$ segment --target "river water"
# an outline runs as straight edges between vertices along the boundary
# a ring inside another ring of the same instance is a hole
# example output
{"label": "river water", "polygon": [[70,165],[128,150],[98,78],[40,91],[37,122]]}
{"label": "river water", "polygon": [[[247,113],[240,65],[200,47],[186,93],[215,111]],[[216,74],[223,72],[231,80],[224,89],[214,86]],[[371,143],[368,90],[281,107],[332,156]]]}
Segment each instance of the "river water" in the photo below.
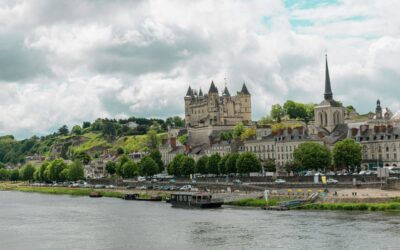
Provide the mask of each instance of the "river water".
{"label": "river water", "polygon": [[400,249],[400,214],[373,212],[281,211],[266,211],[255,209],[226,208],[211,210],[196,210],[171,208],[169,204],[161,203],[130,201],[112,198],[98,198],[78,197],[2,191],[0,195],[0,249],[140,249],[292,249]]}

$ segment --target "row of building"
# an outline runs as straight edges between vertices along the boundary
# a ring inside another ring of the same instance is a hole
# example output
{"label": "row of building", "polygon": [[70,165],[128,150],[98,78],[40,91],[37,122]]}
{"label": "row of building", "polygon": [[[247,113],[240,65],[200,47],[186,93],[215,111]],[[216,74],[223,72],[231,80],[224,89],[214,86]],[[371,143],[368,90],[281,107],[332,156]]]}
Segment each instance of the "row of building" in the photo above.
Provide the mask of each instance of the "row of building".
{"label": "row of building", "polygon": [[[183,153],[197,159],[203,155],[210,155],[216,153],[223,155],[233,152],[243,152],[248,151],[253,152],[262,160],[274,159],[277,166],[283,167],[287,163],[293,160],[293,152],[302,143],[312,141],[331,147],[337,142],[347,138],[352,138],[362,145],[362,167],[366,169],[373,169],[378,166],[400,166],[400,111],[394,114],[387,108],[382,108],[379,99],[376,104],[375,112],[371,112],[366,116],[360,116],[354,111],[348,111],[342,104],[333,98],[327,58],[326,58],[324,99],[314,108],[314,120],[295,128],[288,128],[273,132],[270,127],[257,127],[256,123],[251,121],[251,95],[245,84],[235,96],[231,96],[226,84],[221,96],[212,81],[207,94],[203,94],[201,90],[198,92],[189,87],[185,98],[184,96],[186,128],[170,128],[169,133],[169,138],[160,148],[164,163],[169,164],[176,154]],[[225,141],[220,139],[220,133],[232,131],[234,126],[241,122],[247,126],[256,128],[256,137],[245,140],[231,140]],[[184,133],[188,133],[188,141],[184,146],[176,139]]]}

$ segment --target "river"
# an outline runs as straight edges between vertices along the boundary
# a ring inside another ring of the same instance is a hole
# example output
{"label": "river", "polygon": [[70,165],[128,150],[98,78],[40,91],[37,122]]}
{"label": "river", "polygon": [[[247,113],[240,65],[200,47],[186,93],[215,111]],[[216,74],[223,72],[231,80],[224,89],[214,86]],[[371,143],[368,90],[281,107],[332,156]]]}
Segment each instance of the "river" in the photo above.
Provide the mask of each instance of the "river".
{"label": "river", "polygon": [[130,201],[112,198],[95,198],[2,191],[0,195],[0,249],[141,249],[287,249],[400,249],[400,214],[376,212],[298,211],[266,211],[255,209],[226,208],[211,210],[196,210],[171,208],[169,204],[161,203]]}

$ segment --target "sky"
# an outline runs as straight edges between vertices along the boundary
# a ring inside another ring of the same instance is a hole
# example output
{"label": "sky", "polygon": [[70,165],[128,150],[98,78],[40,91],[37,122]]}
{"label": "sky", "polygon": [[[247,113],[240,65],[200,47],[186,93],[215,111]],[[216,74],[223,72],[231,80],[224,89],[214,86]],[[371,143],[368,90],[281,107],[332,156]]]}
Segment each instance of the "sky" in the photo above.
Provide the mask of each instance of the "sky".
{"label": "sky", "polygon": [[395,113],[400,107],[400,68],[397,63],[400,56],[400,1],[342,0],[283,0],[179,1],[173,0],[135,1],[115,0],[1,0],[0,5],[0,135],[12,134],[21,139],[51,133],[64,124],[71,126],[99,118],[155,117],[162,118],[184,114],[183,98],[189,86],[207,92],[212,79],[221,91],[224,86],[225,78],[231,94],[239,91],[244,81],[252,95],[253,121],[269,113],[272,104],[282,103],[288,99],[308,103],[318,103],[323,99],[325,51],[327,51],[334,98],[346,105],[352,105],[362,114],[375,109],[375,102],[379,97],[383,107],[388,107]]}

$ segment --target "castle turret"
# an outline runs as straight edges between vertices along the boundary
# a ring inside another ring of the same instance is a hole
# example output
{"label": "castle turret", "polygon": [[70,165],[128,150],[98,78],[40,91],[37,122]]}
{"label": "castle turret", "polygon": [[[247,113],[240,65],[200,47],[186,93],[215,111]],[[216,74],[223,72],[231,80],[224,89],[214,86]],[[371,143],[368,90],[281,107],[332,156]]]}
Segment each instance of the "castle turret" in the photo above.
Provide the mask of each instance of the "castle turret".
{"label": "castle turret", "polygon": [[240,110],[242,117],[244,123],[250,123],[251,121],[251,97],[250,92],[249,92],[245,83],[245,81],[242,86],[242,88],[240,92],[238,92],[238,97],[240,98],[241,106]]}
{"label": "castle turret", "polygon": [[190,124],[190,105],[193,94],[193,91],[189,85],[189,87],[187,91],[185,98],[184,96],[185,108],[185,121]]}
{"label": "castle turret", "polygon": [[376,119],[381,119],[383,118],[382,114],[382,110],[379,98],[377,101],[376,111],[375,109],[375,111]]}

